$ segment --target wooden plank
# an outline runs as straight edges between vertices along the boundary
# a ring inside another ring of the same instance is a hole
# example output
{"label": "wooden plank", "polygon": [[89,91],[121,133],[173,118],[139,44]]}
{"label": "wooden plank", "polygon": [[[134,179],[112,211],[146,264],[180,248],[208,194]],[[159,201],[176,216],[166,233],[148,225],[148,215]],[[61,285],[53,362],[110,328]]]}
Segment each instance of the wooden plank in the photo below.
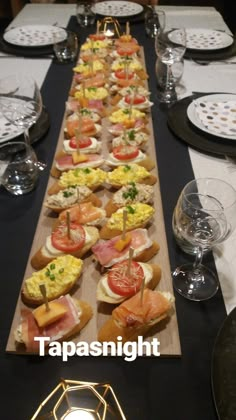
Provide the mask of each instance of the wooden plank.
{"label": "wooden plank", "polygon": [[[85,341],[89,343],[97,340],[97,332],[101,325],[109,318],[114,305],[96,302],[96,289],[98,281],[101,275],[91,256],[84,259],[84,264],[83,273],[78,283],[78,288],[74,294],[76,298],[81,298],[89,302],[93,308],[94,313],[93,317],[85,328],[81,332],[79,336],[74,338],[73,342]],[[158,170],[157,165],[152,172],[157,176],[157,182],[154,188],[154,200],[155,214],[153,220],[148,229],[151,238],[160,244],[160,252],[150,262],[159,264],[162,269],[162,278],[156,290],[167,291],[173,293],[172,280],[168,252],[159,183]],[[149,337],[145,337],[145,341],[151,341],[153,337],[157,337],[160,341],[160,345],[159,349],[161,356],[180,356],[181,352],[176,312],[174,307],[171,317],[157,324],[152,330]],[[23,281],[30,276],[33,270],[30,263],[31,256],[44,244],[46,237],[50,234],[52,225],[54,219],[51,212],[43,206],[40,215]],[[7,345],[6,351],[12,353],[26,353],[16,348],[14,338],[14,331],[19,323],[21,310],[24,306],[19,295]],[[108,153],[108,144],[112,137],[107,131],[109,123],[107,117],[102,120],[102,138],[109,140],[102,142],[102,153],[105,158]],[[150,139],[147,146],[147,154],[156,161],[156,156],[153,127],[150,113],[149,118],[148,128],[150,132]],[[101,190],[97,193],[105,204],[113,192],[109,187]],[[63,120],[57,148],[56,152],[62,149],[63,136],[65,120]],[[56,181],[50,177],[48,184],[48,188]]]}

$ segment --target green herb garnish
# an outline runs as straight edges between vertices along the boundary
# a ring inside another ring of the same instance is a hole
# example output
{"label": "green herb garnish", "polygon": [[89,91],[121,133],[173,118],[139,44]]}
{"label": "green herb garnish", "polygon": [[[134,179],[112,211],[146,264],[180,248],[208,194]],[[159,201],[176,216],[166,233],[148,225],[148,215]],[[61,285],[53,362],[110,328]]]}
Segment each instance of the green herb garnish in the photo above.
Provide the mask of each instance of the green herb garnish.
{"label": "green herb garnish", "polygon": [[135,209],[131,206],[126,206],[128,213],[133,214],[135,213]]}
{"label": "green herb garnish", "polygon": [[123,198],[127,199],[129,198],[133,201],[137,195],[138,193],[138,191],[134,183],[130,183],[133,185],[127,190],[129,191],[127,191],[122,194]]}
{"label": "green herb garnish", "polygon": [[132,168],[128,165],[126,165],[123,167],[123,171],[126,172],[130,171],[131,169]]}

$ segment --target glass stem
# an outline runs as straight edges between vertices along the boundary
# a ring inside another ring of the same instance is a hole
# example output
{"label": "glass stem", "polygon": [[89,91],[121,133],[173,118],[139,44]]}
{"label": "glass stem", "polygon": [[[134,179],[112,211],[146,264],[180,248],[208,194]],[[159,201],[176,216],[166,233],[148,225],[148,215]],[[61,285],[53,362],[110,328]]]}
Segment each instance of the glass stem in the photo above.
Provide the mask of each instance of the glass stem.
{"label": "glass stem", "polygon": [[193,266],[193,268],[194,270],[198,269],[202,262],[203,255],[203,251],[202,247],[198,247],[198,248],[195,259]]}
{"label": "glass stem", "polygon": [[30,142],[29,129],[27,128],[26,127],[24,131],[24,135],[25,143],[29,146],[30,146]]}

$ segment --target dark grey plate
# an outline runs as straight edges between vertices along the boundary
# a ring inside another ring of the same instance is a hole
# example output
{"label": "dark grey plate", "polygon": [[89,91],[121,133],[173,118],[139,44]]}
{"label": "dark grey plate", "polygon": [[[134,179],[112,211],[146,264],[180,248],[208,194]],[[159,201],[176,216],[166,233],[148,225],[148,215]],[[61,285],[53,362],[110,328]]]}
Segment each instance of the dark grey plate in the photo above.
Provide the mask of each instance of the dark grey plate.
{"label": "dark grey plate", "polygon": [[214,347],[212,359],[212,387],[217,413],[220,420],[232,420],[236,419],[236,306],[227,317],[218,333]]}

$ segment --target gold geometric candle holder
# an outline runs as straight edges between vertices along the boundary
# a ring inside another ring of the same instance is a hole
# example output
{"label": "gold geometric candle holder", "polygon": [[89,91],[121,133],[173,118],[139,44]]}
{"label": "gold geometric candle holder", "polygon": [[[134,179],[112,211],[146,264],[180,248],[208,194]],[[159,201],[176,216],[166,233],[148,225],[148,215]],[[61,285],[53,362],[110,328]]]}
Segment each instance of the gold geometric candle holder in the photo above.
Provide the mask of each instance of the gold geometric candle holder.
{"label": "gold geometric candle holder", "polygon": [[113,37],[120,37],[120,25],[118,21],[115,18],[111,17],[105,17],[101,22],[100,28],[99,28],[102,33],[108,37],[112,38]]}
{"label": "gold geometric candle holder", "polygon": [[127,420],[123,412],[112,387],[108,384],[87,382],[63,379],[62,379],[60,383],[56,386],[39,406],[31,420]]}

